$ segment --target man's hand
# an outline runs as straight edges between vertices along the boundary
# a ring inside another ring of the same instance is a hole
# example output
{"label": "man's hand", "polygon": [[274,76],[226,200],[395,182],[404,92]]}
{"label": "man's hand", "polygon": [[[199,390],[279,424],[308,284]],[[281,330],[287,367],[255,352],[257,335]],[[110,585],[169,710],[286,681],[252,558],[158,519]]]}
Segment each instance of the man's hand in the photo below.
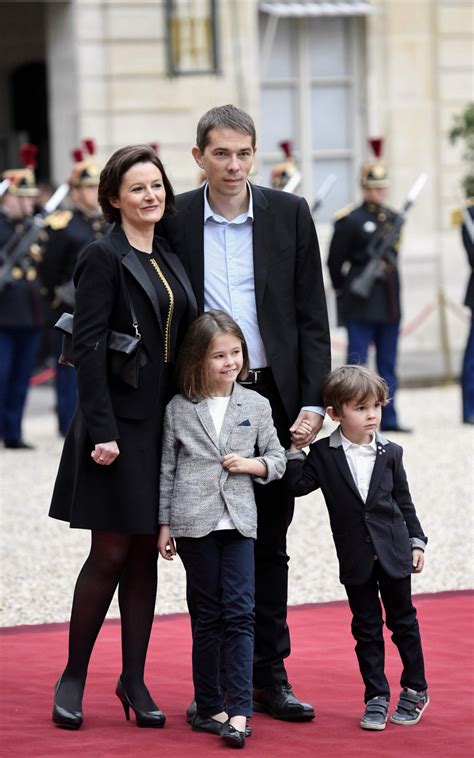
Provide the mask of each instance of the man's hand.
{"label": "man's hand", "polygon": [[324,418],[319,413],[306,410],[302,410],[289,430],[292,436],[292,440],[298,449],[305,447],[312,443],[316,438],[322,426]]}
{"label": "man's hand", "polygon": [[421,573],[424,567],[424,551],[418,548],[414,548],[412,551],[412,559],[413,573]]}

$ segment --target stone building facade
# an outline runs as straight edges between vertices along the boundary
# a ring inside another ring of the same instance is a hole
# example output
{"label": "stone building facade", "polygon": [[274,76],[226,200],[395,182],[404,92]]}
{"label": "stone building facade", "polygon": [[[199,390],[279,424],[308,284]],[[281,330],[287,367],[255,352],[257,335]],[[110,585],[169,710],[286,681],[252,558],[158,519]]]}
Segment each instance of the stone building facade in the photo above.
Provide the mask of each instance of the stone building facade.
{"label": "stone building facade", "polygon": [[[369,155],[367,136],[384,136],[384,156],[392,179],[391,202],[399,207],[412,183],[421,172],[427,172],[428,182],[406,225],[404,249],[405,319],[411,324],[426,304],[437,301],[441,284],[453,303],[460,303],[467,270],[458,230],[450,229],[450,210],[457,203],[456,193],[463,170],[461,150],[450,146],[447,137],[453,118],[474,97],[473,8],[469,0],[241,0],[62,0],[47,2],[0,2],[0,26],[8,31],[0,58],[0,133],[0,161],[11,166],[20,140],[37,138],[43,153],[41,171],[60,183],[69,172],[71,150],[86,136],[97,141],[99,160],[103,162],[116,147],[135,142],[156,142],[177,192],[196,185],[197,171],[190,153],[199,116],[212,105],[233,102],[253,114],[258,128],[257,174],[260,182],[268,184],[271,166],[281,158],[279,140],[291,140],[303,178],[298,190],[311,201],[324,178],[333,173],[337,180],[317,220],[323,248],[327,245],[334,210],[358,198],[358,167]],[[443,339],[459,350],[466,330],[453,310],[443,328],[441,317],[433,315],[426,334],[420,327],[411,331],[409,350],[414,354],[423,349],[439,354],[441,330],[446,330]],[[22,116],[22,104],[40,91],[46,95]],[[41,115],[41,135],[36,125]]]}

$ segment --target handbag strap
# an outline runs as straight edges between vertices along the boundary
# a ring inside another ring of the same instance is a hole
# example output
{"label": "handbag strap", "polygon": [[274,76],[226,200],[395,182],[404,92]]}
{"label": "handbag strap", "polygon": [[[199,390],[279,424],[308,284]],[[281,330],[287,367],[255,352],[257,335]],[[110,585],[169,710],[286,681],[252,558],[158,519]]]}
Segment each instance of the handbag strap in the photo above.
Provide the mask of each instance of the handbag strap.
{"label": "handbag strap", "polygon": [[127,284],[126,279],[125,272],[123,276],[124,286],[132,318],[132,324],[134,328],[135,332],[135,336],[139,339],[141,339],[141,334],[139,330],[138,320],[136,314],[130,295]]}

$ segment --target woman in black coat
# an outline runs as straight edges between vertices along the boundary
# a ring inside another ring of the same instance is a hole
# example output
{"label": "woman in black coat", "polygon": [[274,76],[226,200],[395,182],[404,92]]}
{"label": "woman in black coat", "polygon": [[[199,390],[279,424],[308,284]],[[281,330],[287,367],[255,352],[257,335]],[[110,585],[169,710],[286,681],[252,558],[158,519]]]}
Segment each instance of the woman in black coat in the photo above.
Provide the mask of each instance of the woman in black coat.
{"label": "woman in black coat", "polygon": [[[91,551],[77,579],[70,624],[69,655],[65,670],[55,686],[53,720],[58,726],[75,729],[82,724],[82,698],[91,652],[117,586],[122,625],[122,672],[115,689],[128,718],[130,706],[135,713],[137,726],[163,727],[166,718],[153,700],[144,683],[144,666],[154,611],[157,581],[157,535],[162,413],[173,392],[173,361],[182,335],[197,313],[194,295],[182,265],[163,239],[154,236],[154,226],[166,212],[174,211],[174,193],[160,161],[152,149],[146,146],[132,146],[117,151],[109,160],[100,176],[99,198],[106,220],[116,223],[110,235],[89,245],[79,258],[74,277],[76,292],[73,344],[79,395],[78,408],[66,438],[50,509],[50,516],[69,522],[71,527],[91,529]],[[141,334],[141,361],[136,389],[111,373],[111,353],[107,349],[107,330],[134,335],[132,308]]]}

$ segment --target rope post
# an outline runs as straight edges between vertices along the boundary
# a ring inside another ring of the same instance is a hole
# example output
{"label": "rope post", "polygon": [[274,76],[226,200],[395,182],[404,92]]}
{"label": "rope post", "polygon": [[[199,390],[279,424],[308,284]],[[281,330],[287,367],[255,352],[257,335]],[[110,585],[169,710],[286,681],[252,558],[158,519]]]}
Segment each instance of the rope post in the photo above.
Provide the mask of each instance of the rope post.
{"label": "rope post", "polygon": [[440,344],[442,359],[444,367],[444,382],[447,384],[451,384],[453,380],[451,354],[447,320],[447,306],[446,297],[442,286],[440,285],[438,288],[437,298],[438,302],[438,314],[439,324]]}

